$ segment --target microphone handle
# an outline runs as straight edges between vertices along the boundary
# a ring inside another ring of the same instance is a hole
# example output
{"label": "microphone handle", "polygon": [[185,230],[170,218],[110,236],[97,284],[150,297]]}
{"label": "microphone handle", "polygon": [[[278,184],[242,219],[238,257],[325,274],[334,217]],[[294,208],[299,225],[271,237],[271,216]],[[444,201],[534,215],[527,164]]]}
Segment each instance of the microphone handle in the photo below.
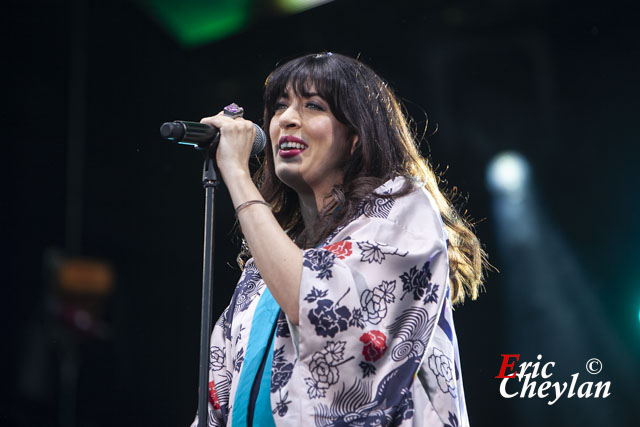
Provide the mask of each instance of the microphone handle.
{"label": "microphone handle", "polygon": [[[215,151],[219,138],[219,128],[198,122],[183,121],[177,120],[176,121],[164,123],[160,128],[160,133],[161,137],[172,142],[176,142],[180,144],[196,146],[201,149],[211,149]],[[256,155],[262,151],[266,143],[266,136],[264,132],[258,125],[254,123],[256,132],[252,147],[251,156]]]}
{"label": "microphone handle", "polygon": [[216,142],[219,135],[219,129],[215,127],[198,122],[194,122],[177,120],[176,121],[164,123],[160,128],[161,137],[169,141],[192,145],[196,145],[202,148],[208,148],[212,142]]}

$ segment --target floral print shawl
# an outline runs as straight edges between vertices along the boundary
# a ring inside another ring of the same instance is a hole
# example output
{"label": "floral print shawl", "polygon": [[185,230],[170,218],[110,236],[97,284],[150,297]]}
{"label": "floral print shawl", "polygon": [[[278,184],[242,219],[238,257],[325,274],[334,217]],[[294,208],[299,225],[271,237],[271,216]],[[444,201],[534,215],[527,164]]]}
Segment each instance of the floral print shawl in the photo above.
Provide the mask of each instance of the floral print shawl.
{"label": "floral print shawl", "polygon": [[[374,203],[363,204],[357,218],[334,232],[321,246],[304,251],[300,295],[299,326],[291,325],[281,310],[277,316],[274,341],[272,347],[270,398],[275,426],[438,426],[457,427],[468,426],[457,340],[453,323],[448,274],[447,236],[437,206],[429,193],[418,185],[412,193],[395,199],[392,195],[404,185],[404,178],[397,177],[376,189],[376,194],[388,194],[391,198],[377,198]],[[253,316],[260,299],[269,292],[253,262],[249,259],[237,286],[233,299],[216,324],[211,336],[209,426],[234,425],[234,403],[251,333]]]}

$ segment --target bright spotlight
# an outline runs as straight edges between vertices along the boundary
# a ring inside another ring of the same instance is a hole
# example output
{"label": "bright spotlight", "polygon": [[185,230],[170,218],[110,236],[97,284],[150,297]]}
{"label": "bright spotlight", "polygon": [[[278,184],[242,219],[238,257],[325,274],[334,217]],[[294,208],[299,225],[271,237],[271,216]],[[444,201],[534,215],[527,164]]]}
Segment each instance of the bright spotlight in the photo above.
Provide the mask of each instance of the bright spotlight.
{"label": "bright spotlight", "polygon": [[509,196],[520,196],[528,185],[530,170],[527,160],[520,154],[516,152],[510,151],[500,153],[493,158],[489,164],[486,177],[488,187],[490,191]]}

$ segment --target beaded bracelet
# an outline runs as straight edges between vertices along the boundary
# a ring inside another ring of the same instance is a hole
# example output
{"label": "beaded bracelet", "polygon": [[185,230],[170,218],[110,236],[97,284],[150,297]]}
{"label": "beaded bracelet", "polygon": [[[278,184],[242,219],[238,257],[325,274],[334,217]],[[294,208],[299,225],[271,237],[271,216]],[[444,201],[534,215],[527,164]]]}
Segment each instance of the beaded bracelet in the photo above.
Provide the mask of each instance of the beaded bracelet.
{"label": "beaded bracelet", "polygon": [[236,208],[235,209],[235,216],[237,217],[239,211],[251,205],[256,204],[262,204],[270,208],[271,210],[271,205],[268,203],[264,201],[260,200],[251,200],[241,204]]}

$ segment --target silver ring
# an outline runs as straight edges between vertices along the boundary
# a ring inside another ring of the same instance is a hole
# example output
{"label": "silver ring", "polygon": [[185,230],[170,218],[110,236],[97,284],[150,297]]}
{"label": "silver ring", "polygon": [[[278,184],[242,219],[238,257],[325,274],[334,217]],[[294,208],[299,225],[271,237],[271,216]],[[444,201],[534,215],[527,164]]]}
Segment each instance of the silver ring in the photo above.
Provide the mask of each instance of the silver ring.
{"label": "silver ring", "polygon": [[236,104],[232,103],[223,108],[223,115],[227,116],[233,119],[240,117],[243,117],[244,109]]}

